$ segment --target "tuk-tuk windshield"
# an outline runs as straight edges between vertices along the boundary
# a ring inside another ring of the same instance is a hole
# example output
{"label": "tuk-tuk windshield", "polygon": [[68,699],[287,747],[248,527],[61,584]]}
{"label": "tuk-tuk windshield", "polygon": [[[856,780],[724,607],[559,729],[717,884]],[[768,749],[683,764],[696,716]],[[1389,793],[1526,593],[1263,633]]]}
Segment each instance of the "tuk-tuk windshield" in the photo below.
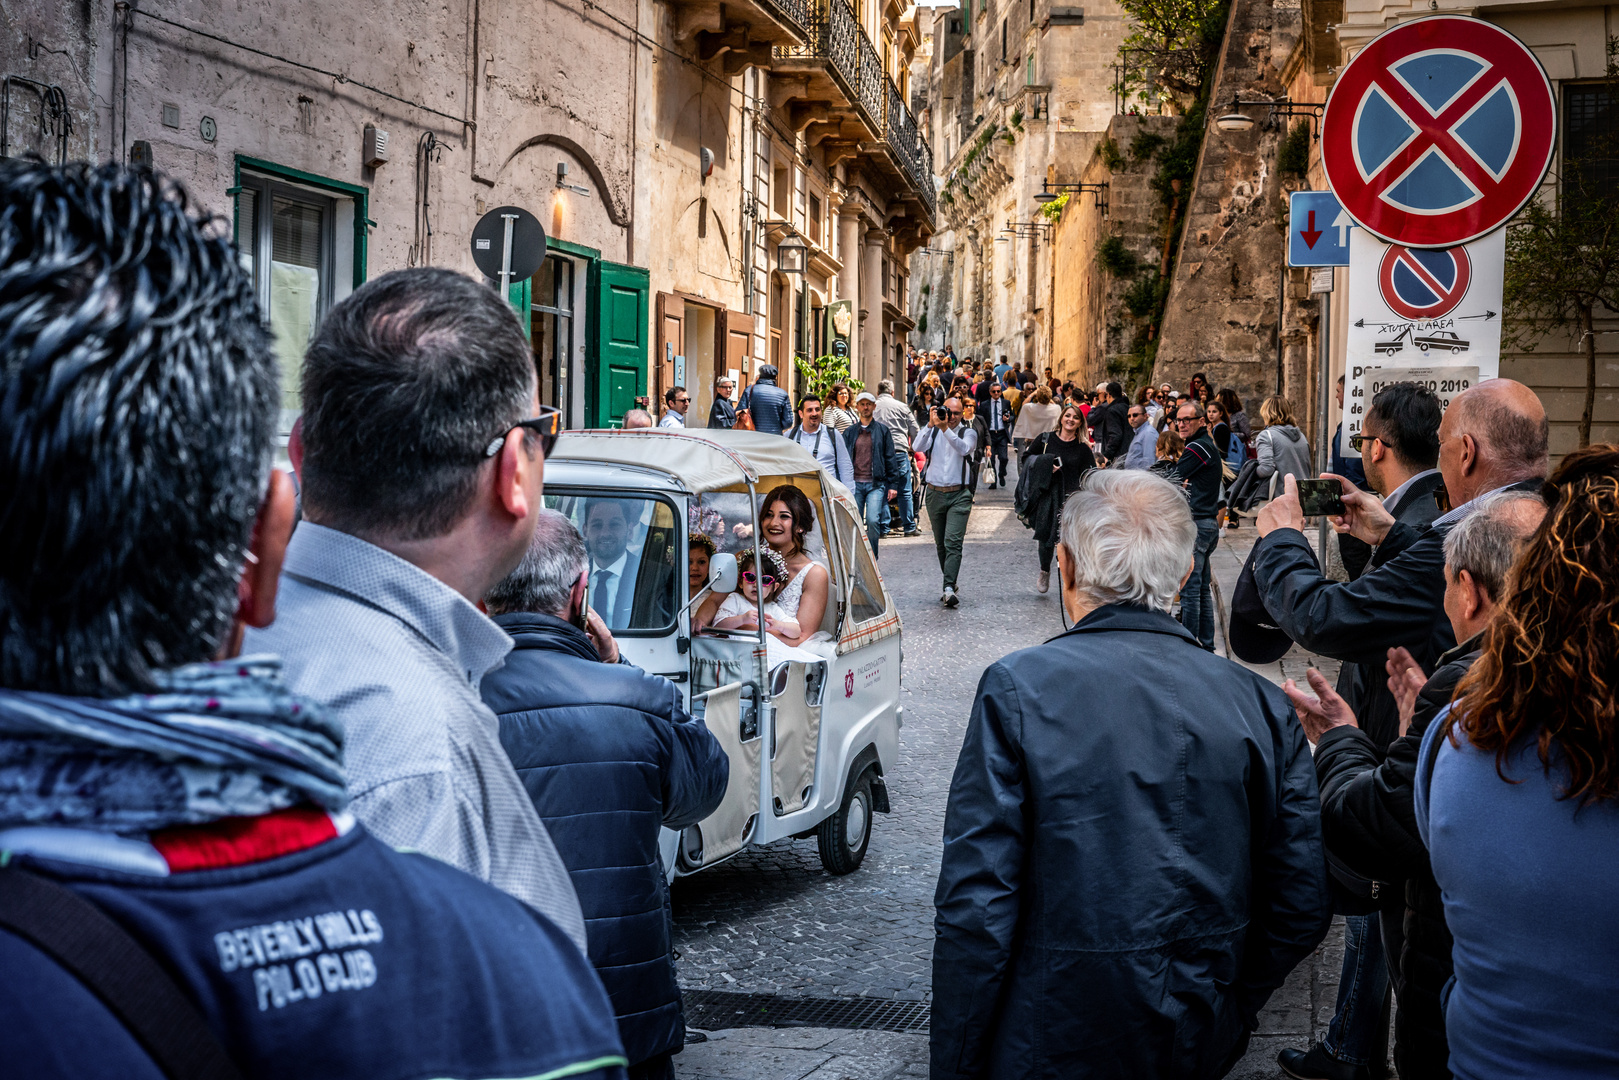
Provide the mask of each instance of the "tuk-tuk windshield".
{"label": "tuk-tuk windshield", "polygon": [[673,627],[677,607],[675,565],[678,542],[674,507],[666,499],[631,494],[587,495],[547,492],[545,505],[566,515],[583,536],[588,553],[590,604],[613,632],[665,633]]}

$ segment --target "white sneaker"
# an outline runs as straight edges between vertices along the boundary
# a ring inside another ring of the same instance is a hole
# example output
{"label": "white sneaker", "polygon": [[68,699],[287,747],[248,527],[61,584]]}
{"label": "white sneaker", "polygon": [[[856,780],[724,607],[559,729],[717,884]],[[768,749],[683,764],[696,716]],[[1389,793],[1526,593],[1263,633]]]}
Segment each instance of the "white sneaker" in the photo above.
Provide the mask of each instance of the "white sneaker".
{"label": "white sneaker", "polygon": [[1042,594],[1046,594],[1049,590],[1050,574],[1049,570],[1043,570],[1038,573],[1037,584],[1037,591]]}
{"label": "white sneaker", "polygon": [[959,603],[959,597],[953,587],[945,587],[941,599],[945,607],[953,609],[957,607]]}

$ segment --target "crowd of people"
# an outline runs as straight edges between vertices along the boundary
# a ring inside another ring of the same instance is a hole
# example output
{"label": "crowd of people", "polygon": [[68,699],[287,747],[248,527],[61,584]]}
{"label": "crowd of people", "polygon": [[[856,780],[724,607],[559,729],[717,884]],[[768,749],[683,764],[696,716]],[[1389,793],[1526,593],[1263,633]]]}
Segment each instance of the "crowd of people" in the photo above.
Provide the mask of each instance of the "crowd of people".
{"label": "crowd of people", "polygon": [[[730,781],[726,753],[668,680],[627,663],[613,634],[639,618],[624,572],[632,509],[604,496],[573,516],[545,506],[543,467],[560,434],[559,413],[539,404],[532,349],[499,293],[447,269],[382,274],[334,306],[313,333],[299,376],[302,413],[287,448],[294,476],[274,467],[281,384],[251,278],[220,227],[150,169],[11,162],[0,168],[0,971],[0,1060],[22,1077],[669,1077],[686,1036],[658,836],[710,815]],[[1548,420],[1536,394],[1510,378],[1485,381],[1442,407],[1424,386],[1396,383],[1372,400],[1355,444],[1366,484],[1342,475],[1344,574],[1330,577],[1306,536],[1290,404],[1267,398],[1256,431],[1227,390],[1079,391],[1007,363],[977,365],[918,356],[908,404],[892,388],[790,400],[764,373],[722,418],[795,439],[857,494],[875,551],[883,506],[909,527],[908,473],[920,473],[950,608],[958,605],[963,537],[976,485],[1005,485],[1010,447],[1048,590],[1053,561],[1067,631],[983,671],[950,788],[937,890],[931,1053],[934,1077],[1222,1077],[1241,1059],[1267,1000],[1342,913],[1349,921],[1335,1017],[1323,1042],[1279,1058],[1291,1077],[1360,1080],[1381,1065],[1381,1014],[1392,997],[1396,1062],[1404,1079],[1619,1076],[1619,927],[1610,915],[1619,875],[1619,446],[1574,450],[1548,475]],[[765,495],[757,549],[717,512],[696,514],[687,543],[694,599],[722,548],[741,552],[737,592],[703,597],[693,622],[718,632],[764,629],[771,651],[823,646],[831,576],[810,550],[815,508],[796,486]],[[1335,687],[1317,671],[1281,687],[1213,652],[1207,562],[1243,469],[1269,494],[1232,608],[1231,648],[1256,664],[1298,645],[1343,664]]]}

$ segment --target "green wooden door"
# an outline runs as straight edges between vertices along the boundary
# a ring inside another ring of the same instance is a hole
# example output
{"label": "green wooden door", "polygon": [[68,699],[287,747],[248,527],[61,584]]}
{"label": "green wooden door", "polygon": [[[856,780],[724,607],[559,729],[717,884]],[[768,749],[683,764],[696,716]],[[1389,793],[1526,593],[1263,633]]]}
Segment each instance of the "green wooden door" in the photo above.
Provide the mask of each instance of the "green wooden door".
{"label": "green wooden door", "polygon": [[636,406],[636,398],[647,394],[647,365],[649,322],[649,272],[645,269],[602,261],[592,264],[592,306],[598,347],[593,370],[587,373],[587,396],[586,413],[595,427],[621,427],[625,412]]}

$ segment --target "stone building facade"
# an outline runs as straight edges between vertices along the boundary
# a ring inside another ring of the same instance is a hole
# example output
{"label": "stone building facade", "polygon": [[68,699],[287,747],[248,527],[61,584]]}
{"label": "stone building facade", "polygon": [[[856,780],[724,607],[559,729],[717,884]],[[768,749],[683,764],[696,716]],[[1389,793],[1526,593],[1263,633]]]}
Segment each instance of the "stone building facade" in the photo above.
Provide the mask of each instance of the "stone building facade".
{"label": "stone building facade", "polygon": [[[543,268],[509,291],[531,334],[543,401],[563,408],[569,427],[616,425],[627,409],[682,380],[693,389],[694,416],[706,416],[716,373],[751,382],[761,362],[775,360],[789,383],[795,358],[829,346],[827,309],[848,300],[854,327],[845,346],[861,375],[894,371],[905,329],[903,266],[934,229],[933,156],[903,96],[917,39],[912,12],[844,0],[596,0],[586,5],[472,0],[461,6],[273,0],[223,6],[188,0],[161,5],[46,0],[0,11],[0,65],[10,105],[4,152],[57,154],[55,130],[66,127],[66,159],[148,159],[229,224],[252,270],[283,361],[287,420],[296,413],[297,358],[320,316],[361,282],[397,267],[438,264],[475,274],[470,233],[483,213],[510,204],[534,212],[549,236]],[[808,255],[783,270],[776,252],[784,240]]]}
{"label": "stone building facade", "polygon": [[[1220,132],[1212,122],[1236,97],[1324,103],[1340,70],[1372,37],[1403,20],[1450,12],[1481,17],[1516,35],[1535,53],[1553,83],[1560,110],[1559,146],[1541,198],[1556,205],[1562,157],[1572,133],[1596,125],[1619,131],[1619,100],[1603,84],[1607,61],[1605,43],[1615,36],[1614,7],[1554,1],[1529,7],[1503,4],[1462,5],[1443,0],[1419,7],[1379,0],[1236,0],[1225,45],[1166,316],[1154,378],[1184,387],[1194,371],[1205,371],[1213,385],[1235,387],[1254,415],[1258,399],[1276,392],[1288,397],[1305,423],[1313,449],[1319,449],[1318,396],[1343,373],[1347,324],[1345,303],[1333,302],[1327,327],[1322,328],[1322,302],[1309,292],[1308,271],[1284,268],[1287,193],[1293,190],[1327,190],[1318,139],[1311,139],[1306,175],[1286,178],[1276,173],[1278,147],[1287,127],[1258,124],[1248,132]],[[1580,331],[1550,334],[1531,352],[1502,351],[1500,373],[1535,388],[1551,416],[1553,455],[1574,449],[1585,398],[1586,363]],[[1599,314],[1592,441],[1614,441],[1619,432],[1619,312]],[[1334,295],[1342,298],[1349,274],[1343,267],[1335,271]],[[1341,418],[1329,404],[1328,433]],[[1323,379],[1322,333],[1329,338]]]}
{"label": "stone building facade", "polygon": [[1052,0],[973,0],[935,11],[925,103],[919,112],[941,159],[940,233],[912,258],[912,307],[919,331],[912,336],[921,349],[953,346],[958,356],[992,356],[1062,367],[1075,361],[1053,351],[1053,262],[1049,228],[1034,197],[1045,182],[1076,183],[1114,113],[1115,61],[1125,30],[1121,9],[1111,0],[1081,8]]}

